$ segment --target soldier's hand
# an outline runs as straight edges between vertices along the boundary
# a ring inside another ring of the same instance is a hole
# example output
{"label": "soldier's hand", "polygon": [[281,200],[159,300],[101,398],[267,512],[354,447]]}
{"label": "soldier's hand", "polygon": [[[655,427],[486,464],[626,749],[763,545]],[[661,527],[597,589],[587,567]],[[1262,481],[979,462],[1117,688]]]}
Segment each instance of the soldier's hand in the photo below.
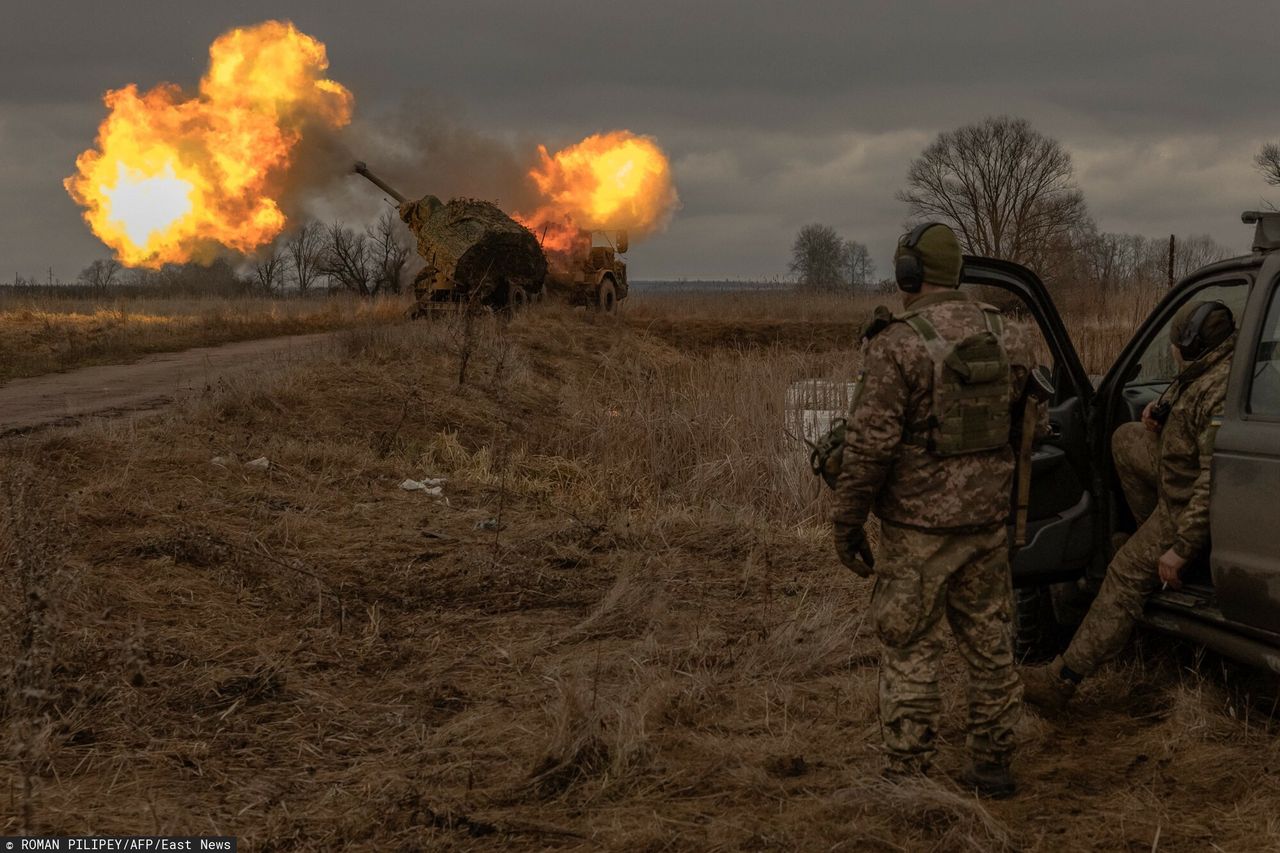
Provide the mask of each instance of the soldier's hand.
{"label": "soldier's hand", "polygon": [[1161,423],[1151,416],[1156,404],[1156,400],[1152,400],[1145,406],[1141,415],[1142,422],[1148,430],[1158,433],[1161,431]]}
{"label": "soldier's hand", "polygon": [[1188,561],[1171,548],[1160,557],[1158,564],[1158,570],[1160,579],[1169,586],[1175,589],[1180,589],[1182,585],[1180,574]]}
{"label": "soldier's hand", "polygon": [[874,570],[874,557],[868,544],[863,527],[836,522],[834,526],[834,542],[837,554],[841,562],[852,571],[862,577],[870,577]]}

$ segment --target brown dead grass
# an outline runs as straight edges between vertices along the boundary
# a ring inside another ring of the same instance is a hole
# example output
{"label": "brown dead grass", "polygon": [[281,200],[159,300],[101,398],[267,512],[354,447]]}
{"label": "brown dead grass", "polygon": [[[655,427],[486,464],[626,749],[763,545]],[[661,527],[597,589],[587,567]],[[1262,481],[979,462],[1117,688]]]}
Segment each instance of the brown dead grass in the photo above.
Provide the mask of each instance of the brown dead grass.
{"label": "brown dead grass", "polygon": [[403,318],[408,306],[403,298],[364,300],[343,296],[308,299],[228,298],[143,298],[107,300],[13,297],[0,294],[0,381],[98,364],[125,363],[145,355],[257,338],[326,331],[371,323],[395,322]]}
{"label": "brown dead grass", "polygon": [[[963,688],[951,659],[937,775],[899,788],[878,779],[875,641],[862,621],[870,586],[838,569],[829,551],[819,492],[780,426],[779,393],[790,380],[850,370],[853,351],[709,344],[693,349],[623,322],[553,308],[477,329],[468,384],[457,388],[458,335],[445,323],[345,331],[318,362],[236,380],[157,418],[12,439],[0,448],[0,480],[41,485],[6,493],[6,576],[24,554],[40,554],[40,577],[74,578],[49,599],[62,628],[33,660],[46,667],[40,692],[26,695],[20,666],[6,670],[5,721],[12,737],[0,769],[13,795],[0,805],[0,828],[78,834],[213,832],[239,835],[251,849],[550,849],[1139,850],[1268,849],[1280,844],[1274,730],[1265,701],[1167,655],[1134,655],[1088,684],[1076,710],[1059,720],[1027,714],[1020,726],[1022,794],[1007,803],[981,804],[950,781],[963,763]],[[397,488],[405,477],[448,476],[442,501]],[[9,629],[2,659],[22,661],[21,633]],[[7,613],[25,613],[21,589],[5,587]],[[61,533],[40,533],[53,500]],[[263,455],[273,462],[266,472],[240,464]]]}

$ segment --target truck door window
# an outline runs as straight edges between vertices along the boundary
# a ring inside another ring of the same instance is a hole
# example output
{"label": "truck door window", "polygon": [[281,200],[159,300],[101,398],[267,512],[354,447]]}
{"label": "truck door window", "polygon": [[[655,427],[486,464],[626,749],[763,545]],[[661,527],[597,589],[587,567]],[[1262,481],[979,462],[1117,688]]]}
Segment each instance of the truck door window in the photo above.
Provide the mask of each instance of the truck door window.
{"label": "truck door window", "polygon": [[[1133,385],[1152,384],[1168,384],[1179,372],[1170,344],[1170,323],[1166,323],[1147,345],[1141,357],[1136,374],[1127,384]],[[1245,281],[1233,281],[1211,285],[1196,291],[1188,296],[1188,301],[1192,299],[1204,301],[1220,300],[1230,308],[1238,323],[1243,311],[1248,295],[1248,288]]]}
{"label": "truck door window", "polygon": [[1253,414],[1280,418],[1280,288],[1273,292],[1252,368],[1252,382],[1249,396],[1248,411]]}

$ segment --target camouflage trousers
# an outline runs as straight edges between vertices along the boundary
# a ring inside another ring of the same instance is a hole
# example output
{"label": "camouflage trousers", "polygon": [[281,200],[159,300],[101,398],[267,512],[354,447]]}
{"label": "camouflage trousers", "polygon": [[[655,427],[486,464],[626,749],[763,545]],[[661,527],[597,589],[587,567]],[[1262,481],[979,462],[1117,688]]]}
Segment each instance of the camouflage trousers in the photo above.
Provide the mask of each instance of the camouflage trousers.
{"label": "camouflage trousers", "polygon": [[941,711],[940,668],[947,640],[943,617],[954,635],[968,672],[967,748],[976,760],[1007,764],[1014,748],[1013,727],[1021,711],[1021,687],[1013,664],[1011,583],[1006,529],[971,534],[929,533],[883,524],[870,614],[883,645],[879,690],[882,737],[891,769],[927,770],[936,749],[935,740]]}
{"label": "camouflage trousers", "polygon": [[1125,498],[1136,520],[1140,524],[1152,515],[1157,504],[1160,448],[1158,434],[1149,430],[1140,422],[1130,422],[1117,428],[1112,437],[1112,456]]}
{"label": "camouflage trousers", "polygon": [[1065,664],[1079,675],[1086,675],[1122,651],[1145,605],[1146,598],[1159,586],[1157,564],[1160,557],[1173,541],[1173,523],[1170,510],[1157,496],[1159,456],[1159,437],[1140,423],[1127,423],[1117,429],[1112,439],[1113,457],[1126,499],[1140,526],[1112,558],[1100,590],[1063,656]]}

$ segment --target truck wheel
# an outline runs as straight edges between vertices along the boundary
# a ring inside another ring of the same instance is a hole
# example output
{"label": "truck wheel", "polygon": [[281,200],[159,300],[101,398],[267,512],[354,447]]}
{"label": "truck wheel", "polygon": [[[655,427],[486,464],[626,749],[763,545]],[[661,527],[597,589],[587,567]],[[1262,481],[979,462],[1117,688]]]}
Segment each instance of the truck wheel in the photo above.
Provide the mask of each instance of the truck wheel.
{"label": "truck wheel", "polygon": [[1048,589],[1043,587],[1014,589],[1015,659],[1024,663],[1040,662],[1052,658],[1056,650],[1052,648],[1052,612],[1048,605]]}
{"label": "truck wheel", "polygon": [[1066,648],[1087,607],[1087,598],[1084,608],[1077,610],[1081,594],[1074,582],[1068,582],[1043,586],[1014,589],[1015,658],[1021,662],[1041,662],[1049,660]]}
{"label": "truck wheel", "polygon": [[600,285],[598,289],[598,308],[601,312],[611,314],[615,312],[617,307],[616,288],[614,282],[610,279],[606,279]]}
{"label": "truck wheel", "polygon": [[527,291],[522,287],[517,285],[510,288],[508,292],[507,308],[508,312],[513,314],[522,310],[527,307],[530,301]]}

